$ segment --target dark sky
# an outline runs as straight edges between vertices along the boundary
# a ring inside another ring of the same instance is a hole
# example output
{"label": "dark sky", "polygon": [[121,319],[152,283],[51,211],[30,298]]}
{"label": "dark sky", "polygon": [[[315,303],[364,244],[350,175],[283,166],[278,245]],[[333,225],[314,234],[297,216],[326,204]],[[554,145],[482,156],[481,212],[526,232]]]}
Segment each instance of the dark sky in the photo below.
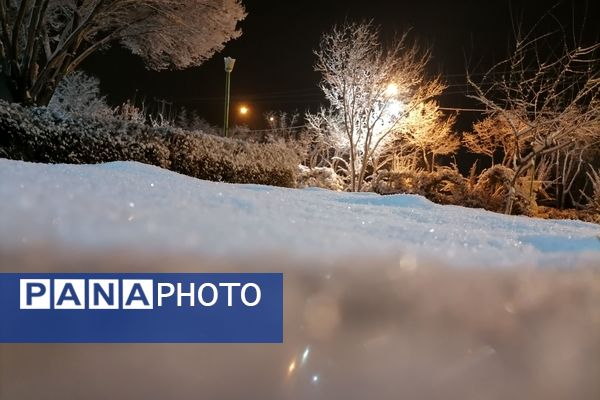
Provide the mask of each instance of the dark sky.
{"label": "dark sky", "polygon": [[[232,97],[234,106],[244,103],[250,106],[252,114],[243,120],[236,112],[232,113],[233,123],[245,123],[254,128],[264,127],[263,113],[270,110],[301,111],[314,110],[324,101],[317,87],[319,76],[313,71],[314,57],[312,52],[317,47],[321,33],[344,20],[373,19],[388,40],[409,27],[421,43],[432,47],[433,58],[430,69],[432,73],[440,72],[449,84],[448,94],[441,99],[442,105],[448,107],[473,106],[465,98],[465,70],[480,71],[507,55],[507,45],[512,33],[511,15],[524,20],[524,25],[529,26],[554,5],[557,1],[515,0],[413,0],[370,0],[366,1],[322,0],[244,0],[248,16],[242,23],[243,36],[228,44],[224,50],[202,66],[182,71],[153,72],[145,70],[141,61],[118,47],[92,57],[84,67],[101,79],[102,89],[113,104],[135,97],[138,103],[143,99],[150,108],[156,107],[154,99],[165,99],[179,106],[195,109],[211,123],[222,124],[224,82],[223,57],[230,56],[238,60],[232,76]],[[599,40],[600,0],[567,0],[553,12],[567,26],[571,24],[574,9],[577,30],[585,21],[585,40]]]}

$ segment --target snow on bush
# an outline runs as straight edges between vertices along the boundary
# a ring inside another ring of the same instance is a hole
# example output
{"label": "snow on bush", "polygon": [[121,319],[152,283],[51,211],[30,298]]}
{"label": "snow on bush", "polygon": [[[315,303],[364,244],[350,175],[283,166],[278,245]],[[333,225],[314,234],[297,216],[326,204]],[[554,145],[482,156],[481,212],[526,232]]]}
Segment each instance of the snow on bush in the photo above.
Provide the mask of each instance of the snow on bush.
{"label": "snow on bush", "polygon": [[467,205],[473,206],[470,196],[469,188],[466,179],[456,170],[449,168],[440,168],[433,172],[417,170],[407,170],[399,172],[383,172],[378,174],[374,180],[372,185],[375,192],[382,194],[396,194],[401,193],[422,195],[432,201],[442,204]]}
{"label": "snow on bush", "polygon": [[202,179],[240,183],[252,183],[290,187],[294,187],[297,173],[298,157],[295,151],[282,144],[267,144],[249,143],[186,131],[170,127],[153,127],[131,121],[126,121],[116,118],[79,117],[73,118],[46,108],[28,108],[0,101],[0,157],[36,162],[88,164],[115,161],[136,161],[161,167]]}
{"label": "snow on bush", "polygon": [[60,82],[47,108],[66,115],[77,116],[88,116],[107,117],[113,114],[112,109],[107,105],[105,97],[100,95],[100,82],[98,78],[89,75],[81,71],[76,71],[67,76]]}
{"label": "snow on bush", "polygon": [[196,134],[181,130],[169,129],[169,142],[171,150],[171,169],[187,175],[213,181],[223,181],[233,183],[252,183],[286,187],[295,187],[297,171],[298,155],[283,144],[276,143],[268,144],[249,143],[210,135]]}
{"label": "snow on bush", "polygon": [[309,168],[303,165],[299,165],[299,173],[297,187],[302,188],[317,187],[337,191],[343,191],[347,185],[343,178],[337,174],[332,168],[322,167]]}

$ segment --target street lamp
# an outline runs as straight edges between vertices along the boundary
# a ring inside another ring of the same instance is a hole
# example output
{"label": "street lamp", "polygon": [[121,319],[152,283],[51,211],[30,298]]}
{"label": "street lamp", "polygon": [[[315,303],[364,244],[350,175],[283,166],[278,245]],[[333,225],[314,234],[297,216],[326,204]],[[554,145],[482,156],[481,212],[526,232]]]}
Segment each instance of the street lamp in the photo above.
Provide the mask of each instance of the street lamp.
{"label": "street lamp", "polygon": [[224,127],[223,134],[226,138],[228,136],[229,118],[230,97],[230,93],[231,73],[233,70],[235,63],[235,59],[229,57],[225,57],[224,61],[225,65],[226,79],[225,108],[224,115]]}

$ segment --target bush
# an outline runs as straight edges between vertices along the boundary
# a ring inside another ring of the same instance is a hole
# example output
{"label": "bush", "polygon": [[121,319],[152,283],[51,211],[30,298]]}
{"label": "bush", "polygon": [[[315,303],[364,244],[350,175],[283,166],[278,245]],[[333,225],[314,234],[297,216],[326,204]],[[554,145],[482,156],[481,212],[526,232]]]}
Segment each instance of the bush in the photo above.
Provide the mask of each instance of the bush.
{"label": "bush", "polygon": [[196,134],[176,129],[170,129],[168,140],[171,151],[171,169],[177,172],[207,180],[222,181],[234,183],[250,183],[289,187],[295,187],[298,161],[297,154],[282,144],[263,144],[249,143],[207,135]]}
{"label": "bush", "polygon": [[[497,165],[482,172],[476,184],[472,189],[472,198],[477,199],[480,203],[480,207],[484,208],[487,210],[501,213],[505,213],[511,182],[514,177],[514,171],[509,168],[499,165]],[[526,194],[528,183],[527,177],[523,177],[517,184],[514,203],[512,213],[518,215],[526,215],[531,216],[535,214],[537,210],[537,206],[535,198],[531,199]]]}
{"label": "bush", "polygon": [[378,174],[374,180],[372,186],[374,191],[381,194],[395,194],[402,193],[422,195],[432,201],[441,204],[463,205],[468,205],[470,198],[469,188],[466,179],[456,170],[449,168],[440,168],[434,172],[411,170],[406,170],[402,172],[383,172]]}
{"label": "bush", "polygon": [[[401,193],[421,195],[438,204],[455,205],[473,208],[483,208],[487,210],[503,213],[505,209],[510,182],[514,174],[510,169],[498,165],[483,172],[474,182],[462,176],[457,170],[445,167],[440,168],[433,172],[410,170],[406,170],[402,172],[383,172],[377,175],[373,183],[373,191],[382,194],[397,194]],[[513,214],[534,215],[537,208],[535,200],[531,201],[518,187]]]}
{"label": "bush", "polygon": [[300,168],[297,187],[300,188],[304,188],[315,187],[327,189],[335,191],[343,191],[346,186],[346,183],[342,177],[336,174],[333,168],[321,167],[310,168],[300,164],[299,170]]}
{"label": "bush", "polygon": [[115,118],[71,117],[43,108],[27,108],[17,105],[0,102],[0,157],[36,162],[53,163],[98,163],[114,161],[136,161],[157,166],[202,179],[239,183],[250,183],[289,187],[294,187],[299,157],[294,150],[282,144],[257,144],[216,137],[169,127],[155,128],[133,121],[125,121]]}

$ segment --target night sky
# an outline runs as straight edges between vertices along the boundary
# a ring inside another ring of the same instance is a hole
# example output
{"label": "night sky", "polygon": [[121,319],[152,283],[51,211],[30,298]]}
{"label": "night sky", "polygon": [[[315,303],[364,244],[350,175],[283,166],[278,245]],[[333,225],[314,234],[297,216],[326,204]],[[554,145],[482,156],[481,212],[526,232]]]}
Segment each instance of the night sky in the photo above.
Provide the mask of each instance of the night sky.
{"label": "night sky", "polygon": [[[243,37],[229,43],[224,50],[202,66],[182,71],[164,71],[159,73],[145,70],[141,60],[117,47],[96,55],[89,59],[84,68],[100,78],[102,91],[108,96],[111,104],[116,105],[129,98],[139,103],[143,100],[150,110],[157,108],[156,99],[164,99],[173,103],[175,108],[182,106],[195,110],[211,123],[221,124],[224,86],[223,57],[228,56],[238,59],[232,77],[232,106],[236,107],[243,103],[250,107],[251,114],[243,118],[236,112],[232,113],[232,124],[245,124],[255,129],[265,128],[263,113],[272,110],[297,111],[314,110],[325,102],[318,88],[319,75],[313,71],[314,58],[313,50],[318,46],[320,35],[335,24],[348,20],[372,19],[380,25],[386,41],[410,27],[415,39],[432,48],[433,59],[429,69],[431,73],[440,73],[451,87],[440,101],[443,107],[477,107],[466,99],[465,71],[482,72],[494,62],[506,57],[513,29],[511,15],[524,20],[524,26],[529,27],[554,5],[556,1],[479,0],[461,1],[446,0],[388,1],[378,0],[360,1],[328,0],[244,0],[248,15],[241,25]],[[564,2],[553,13],[569,30],[574,26],[577,32],[585,24],[584,41],[597,41],[600,35],[600,5],[598,1],[573,0]],[[477,116],[472,113],[463,113],[461,121],[462,126]]]}

